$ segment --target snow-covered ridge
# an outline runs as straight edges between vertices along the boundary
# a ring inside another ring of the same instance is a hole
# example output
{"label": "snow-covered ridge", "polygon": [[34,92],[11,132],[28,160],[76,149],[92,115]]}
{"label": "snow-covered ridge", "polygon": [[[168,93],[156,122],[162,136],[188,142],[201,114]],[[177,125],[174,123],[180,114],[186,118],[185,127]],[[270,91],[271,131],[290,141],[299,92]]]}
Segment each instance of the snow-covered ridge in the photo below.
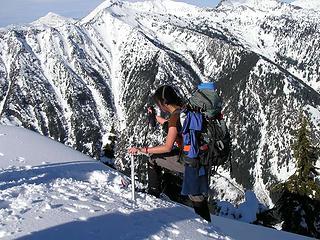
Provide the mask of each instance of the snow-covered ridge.
{"label": "snow-covered ridge", "polygon": [[202,9],[198,7],[193,5],[188,4],[184,2],[175,1],[171,0],[148,0],[150,1],[146,1],[131,3],[129,3],[129,6],[137,10],[137,11],[146,12],[150,12],[162,14],[172,14],[177,15],[184,14],[184,15],[188,13],[190,15]]}
{"label": "snow-covered ridge", "polygon": [[297,6],[301,7],[302,8],[308,9],[312,9],[316,11],[320,11],[320,1],[318,0],[296,0],[291,3],[291,4]]}
{"label": "snow-covered ridge", "polygon": [[165,14],[172,14],[178,16],[183,16],[192,15],[200,12],[203,9],[183,2],[179,2],[171,0],[156,0],[136,2],[131,2],[116,0],[108,0],[100,5],[95,9],[87,16],[81,20],[81,23],[84,24],[100,16],[104,12],[108,12],[114,16],[128,21],[127,22],[133,24],[137,21],[131,21],[127,19],[132,17],[132,20],[137,20],[133,17],[139,13],[152,14],[158,14],[156,15]]}
{"label": "snow-covered ridge", "polygon": [[241,6],[245,6],[256,9],[265,10],[270,10],[273,8],[278,7],[281,2],[277,0],[234,0],[221,0],[219,4],[218,3],[217,8],[237,8]]}

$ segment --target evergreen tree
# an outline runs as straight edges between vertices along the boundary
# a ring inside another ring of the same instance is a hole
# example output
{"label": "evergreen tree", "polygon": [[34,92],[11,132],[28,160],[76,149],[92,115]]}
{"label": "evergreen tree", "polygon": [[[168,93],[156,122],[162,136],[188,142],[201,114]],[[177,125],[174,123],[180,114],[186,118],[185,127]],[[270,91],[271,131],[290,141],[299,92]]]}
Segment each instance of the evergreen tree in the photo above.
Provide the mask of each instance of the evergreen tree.
{"label": "evergreen tree", "polygon": [[104,146],[103,151],[104,149],[104,156],[110,159],[114,159],[115,157],[115,151],[116,137],[116,131],[113,123],[112,125],[109,134],[108,139],[108,143]]}
{"label": "evergreen tree", "polygon": [[320,188],[319,183],[316,182],[316,178],[319,174],[315,166],[317,160],[319,156],[319,149],[311,143],[311,134],[310,125],[306,117],[301,114],[300,119],[299,127],[295,134],[296,140],[292,146],[294,153],[294,158],[296,162],[297,169],[294,175],[292,175],[284,185],[285,186],[280,186],[291,193],[295,193],[303,196],[307,196],[313,199],[320,200]]}
{"label": "evergreen tree", "polygon": [[297,169],[298,179],[303,182],[307,182],[310,181],[314,182],[316,176],[319,175],[315,167],[316,162],[319,156],[319,152],[317,148],[311,144],[310,135],[311,135],[308,122],[306,118],[301,115],[300,119],[300,126],[296,133],[296,141],[293,145],[294,157],[297,162]]}
{"label": "evergreen tree", "polygon": [[271,196],[278,199],[274,208],[257,217],[263,225],[272,226],[282,223],[282,230],[293,232],[295,233],[320,238],[320,187],[319,182],[316,177],[320,175],[319,174],[315,166],[317,160],[319,156],[319,149],[312,144],[310,125],[306,117],[301,114],[298,128],[295,132],[295,140],[292,146],[294,153],[294,159],[296,163],[297,170],[286,182],[275,185],[271,190]]}

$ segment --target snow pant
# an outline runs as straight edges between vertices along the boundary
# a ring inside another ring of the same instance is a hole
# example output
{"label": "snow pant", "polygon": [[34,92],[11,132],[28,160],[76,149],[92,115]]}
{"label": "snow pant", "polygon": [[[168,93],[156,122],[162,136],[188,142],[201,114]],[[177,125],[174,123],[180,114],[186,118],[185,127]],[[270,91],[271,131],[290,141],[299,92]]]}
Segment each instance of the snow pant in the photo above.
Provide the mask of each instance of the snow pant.
{"label": "snow pant", "polygon": [[[161,188],[161,182],[162,168],[180,174],[184,173],[185,164],[180,161],[179,152],[177,151],[173,151],[165,154],[156,154],[152,155],[149,161],[148,168],[148,193],[157,197],[159,197],[162,191]],[[191,201],[196,214],[200,215],[201,217],[211,223],[211,218],[206,197],[201,194],[199,195],[187,195]]]}
{"label": "snow pant", "polygon": [[170,153],[160,154],[156,154],[152,155],[149,161],[148,168],[148,193],[157,197],[162,193],[162,185],[161,187],[162,181],[162,169],[166,170],[170,172],[174,175],[178,175],[180,174],[182,175],[184,171],[184,164],[179,161],[179,151],[171,151]]}

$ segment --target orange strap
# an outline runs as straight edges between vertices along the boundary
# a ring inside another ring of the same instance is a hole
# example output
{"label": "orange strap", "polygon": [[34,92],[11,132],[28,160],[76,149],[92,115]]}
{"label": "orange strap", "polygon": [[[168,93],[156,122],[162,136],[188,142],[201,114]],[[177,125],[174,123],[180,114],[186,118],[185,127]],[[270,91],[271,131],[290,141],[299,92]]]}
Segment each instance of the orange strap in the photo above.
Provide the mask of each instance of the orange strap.
{"label": "orange strap", "polygon": [[[188,152],[190,151],[191,145],[185,145],[183,149],[183,151]],[[208,145],[206,144],[202,146],[201,145],[200,150],[205,151],[209,150],[208,149]]]}
{"label": "orange strap", "polygon": [[183,151],[187,152],[190,151],[191,145],[185,145],[183,149]]}

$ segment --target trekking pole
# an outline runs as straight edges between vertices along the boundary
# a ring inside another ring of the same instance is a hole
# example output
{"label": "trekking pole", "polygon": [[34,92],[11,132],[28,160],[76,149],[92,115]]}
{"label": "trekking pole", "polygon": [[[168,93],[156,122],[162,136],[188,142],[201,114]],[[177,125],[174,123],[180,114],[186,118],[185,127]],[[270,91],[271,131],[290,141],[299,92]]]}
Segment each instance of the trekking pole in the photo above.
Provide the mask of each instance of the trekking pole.
{"label": "trekking pole", "polygon": [[135,171],[134,166],[135,168],[134,163],[135,157],[136,156],[132,155],[131,160],[131,177],[132,193],[132,200],[135,204]]}
{"label": "trekking pole", "polygon": [[143,147],[147,147],[145,146],[146,144],[147,136],[149,131],[150,125],[150,118],[148,121],[147,130],[145,134],[144,139],[142,146]]}
{"label": "trekking pole", "polygon": [[155,117],[155,110],[152,106],[150,107],[148,107],[148,109],[151,108],[152,112],[151,114],[154,114],[152,115],[150,115],[149,111],[148,114],[148,119],[147,128],[144,138],[143,145],[141,146],[145,147],[147,139],[147,137],[150,127],[150,125],[152,125],[152,127],[155,127],[155,121],[154,119],[151,124],[151,117],[151,116],[154,117]]}

